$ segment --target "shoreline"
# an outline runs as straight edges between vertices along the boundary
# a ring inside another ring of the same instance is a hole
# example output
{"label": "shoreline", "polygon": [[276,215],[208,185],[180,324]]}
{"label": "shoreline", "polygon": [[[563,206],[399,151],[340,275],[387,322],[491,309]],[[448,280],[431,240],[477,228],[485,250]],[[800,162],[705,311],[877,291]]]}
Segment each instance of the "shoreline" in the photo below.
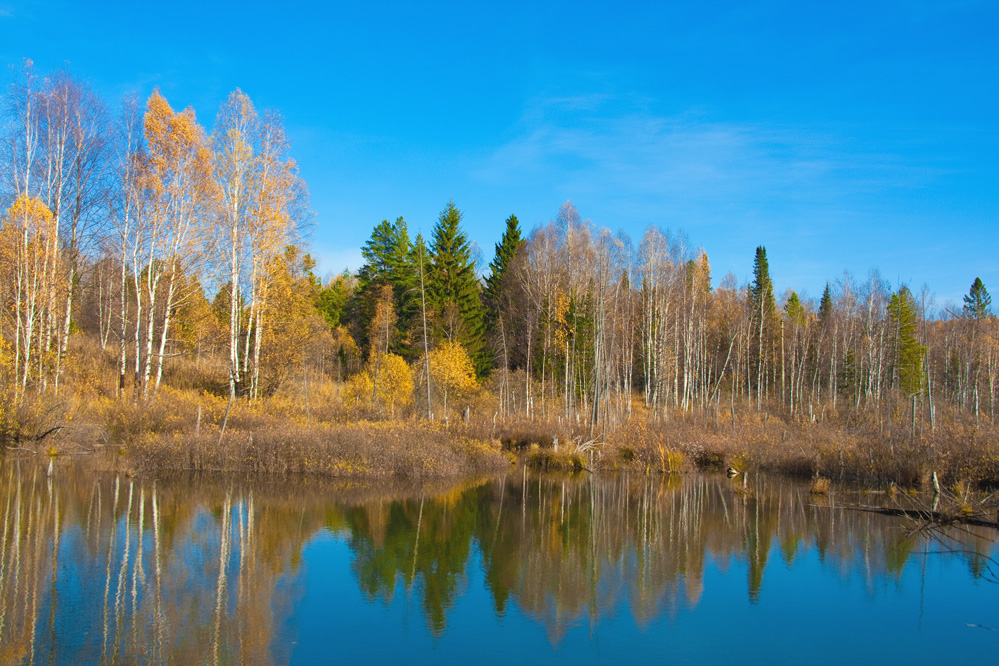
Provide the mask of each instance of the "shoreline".
{"label": "shoreline", "polygon": [[266,419],[220,433],[218,427],[209,423],[193,432],[187,427],[163,429],[141,428],[130,432],[104,433],[104,443],[90,448],[77,437],[63,436],[30,445],[6,446],[3,453],[61,457],[92,456],[96,467],[129,475],[168,472],[216,472],[269,475],[302,474],[321,478],[353,480],[396,480],[461,479],[472,475],[499,473],[516,463],[543,469],[589,472],[620,471],[667,474],[703,471],[767,472],[794,478],[822,478],[866,488],[929,488],[934,474],[945,487],[999,488],[999,443],[983,435],[963,441],[946,440],[947,446],[890,432],[855,432],[833,425],[791,425],[775,419],[733,429],[713,428],[701,422],[677,420],[653,429],[643,423],[619,428],[598,441],[562,429],[556,424],[521,422],[486,430],[482,424],[445,424],[407,419],[302,425]]}

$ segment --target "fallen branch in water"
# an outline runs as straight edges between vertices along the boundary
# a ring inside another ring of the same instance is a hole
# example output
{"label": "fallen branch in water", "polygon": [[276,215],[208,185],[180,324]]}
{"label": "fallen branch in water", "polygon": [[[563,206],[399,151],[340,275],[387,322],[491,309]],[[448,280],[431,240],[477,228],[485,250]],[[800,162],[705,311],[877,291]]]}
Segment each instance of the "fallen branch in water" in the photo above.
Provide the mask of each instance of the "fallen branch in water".
{"label": "fallen branch in water", "polygon": [[[912,509],[890,508],[862,505],[842,506],[840,508],[897,517],[905,517],[942,525],[955,524],[978,526],[999,529],[999,521],[988,520],[978,517],[959,514],[947,513],[926,509]],[[812,506],[823,506],[813,504]]]}

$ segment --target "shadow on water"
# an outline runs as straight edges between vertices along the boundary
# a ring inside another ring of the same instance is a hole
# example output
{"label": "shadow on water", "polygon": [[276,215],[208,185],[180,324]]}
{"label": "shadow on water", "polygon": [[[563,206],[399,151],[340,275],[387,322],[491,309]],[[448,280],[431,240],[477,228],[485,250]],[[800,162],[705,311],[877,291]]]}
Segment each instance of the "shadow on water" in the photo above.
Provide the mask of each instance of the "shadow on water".
{"label": "shadow on water", "polygon": [[[788,568],[806,553],[816,553],[823,566],[863,577],[869,587],[897,577],[912,560],[928,557],[930,542],[898,519],[841,509],[833,496],[816,500],[805,485],[781,478],[754,478],[746,485],[717,476],[566,476],[534,474],[522,468],[504,477],[416,487],[337,483],[300,479],[248,480],[240,478],[180,477],[150,480],[92,474],[80,466],[57,466],[51,478],[43,466],[8,460],[0,464],[0,554],[0,663],[285,663],[294,649],[281,631],[295,610],[287,582],[297,577],[307,544],[322,532],[348,544],[352,576],[365,601],[391,604],[400,591],[418,601],[429,632],[435,639],[446,635],[450,616],[469,585],[469,566],[478,563],[496,618],[515,611],[543,626],[549,643],[559,646],[572,626],[595,626],[625,609],[639,628],[696,608],[703,598],[708,570],[745,572],[745,599],[756,605],[765,594],[768,566],[776,557]],[[950,536],[973,577],[986,576],[996,537],[993,530],[968,528]]]}

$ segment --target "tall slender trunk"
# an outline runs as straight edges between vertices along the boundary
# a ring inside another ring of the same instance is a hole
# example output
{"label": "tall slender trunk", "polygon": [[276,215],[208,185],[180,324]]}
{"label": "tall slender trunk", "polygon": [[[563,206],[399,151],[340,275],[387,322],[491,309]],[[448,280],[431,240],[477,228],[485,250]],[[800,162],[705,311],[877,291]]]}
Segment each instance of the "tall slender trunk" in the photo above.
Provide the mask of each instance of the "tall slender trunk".
{"label": "tall slender trunk", "polygon": [[425,282],[424,277],[424,265],[422,245],[421,244],[420,259],[420,277],[421,299],[421,308],[423,331],[424,361],[424,372],[426,379],[427,419],[432,421],[431,392],[431,380],[429,362],[429,355],[428,334],[426,314]]}
{"label": "tall slender trunk", "polygon": [[171,267],[166,296],[164,304],[165,308],[159,344],[159,351],[157,359],[156,380],[155,378],[154,390],[158,390],[162,379],[163,367],[170,325],[172,321],[172,311],[174,306],[174,302],[176,283],[176,275],[178,267],[175,261]]}

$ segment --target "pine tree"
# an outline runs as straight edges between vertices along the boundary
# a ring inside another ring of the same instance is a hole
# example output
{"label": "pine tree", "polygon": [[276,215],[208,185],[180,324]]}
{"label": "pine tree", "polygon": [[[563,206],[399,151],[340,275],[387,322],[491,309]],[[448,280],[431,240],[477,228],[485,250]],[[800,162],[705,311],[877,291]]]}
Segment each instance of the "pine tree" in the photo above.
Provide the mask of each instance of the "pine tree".
{"label": "pine tree", "polygon": [[314,301],[316,309],[327,323],[331,330],[335,330],[345,318],[344,311],[355,289],[356,281],[354,277],[350,275],[349,271],[345,271],[336,276],[325,285],[319,282],[315,285],[315,292]]}
{"label": "pine tree", "polygon": [[453,201],[449,201],[434,228],[430,253],[430,265],[427,274],[427,295],[428,305],[433,310],[437,337],[459,341],[472,359],[477,376],[481,376],[488,370],[488,359],[483,352],[483,325],[479,286],[468,240],[460,225],[462,216]]}
{"label": "pine tree", "polygon": [[964,313],[967,318],[978,320],[986,318],[991,312],[991,297],[980,278],[976,277],[969,290],[969,294],[964,297]]}

